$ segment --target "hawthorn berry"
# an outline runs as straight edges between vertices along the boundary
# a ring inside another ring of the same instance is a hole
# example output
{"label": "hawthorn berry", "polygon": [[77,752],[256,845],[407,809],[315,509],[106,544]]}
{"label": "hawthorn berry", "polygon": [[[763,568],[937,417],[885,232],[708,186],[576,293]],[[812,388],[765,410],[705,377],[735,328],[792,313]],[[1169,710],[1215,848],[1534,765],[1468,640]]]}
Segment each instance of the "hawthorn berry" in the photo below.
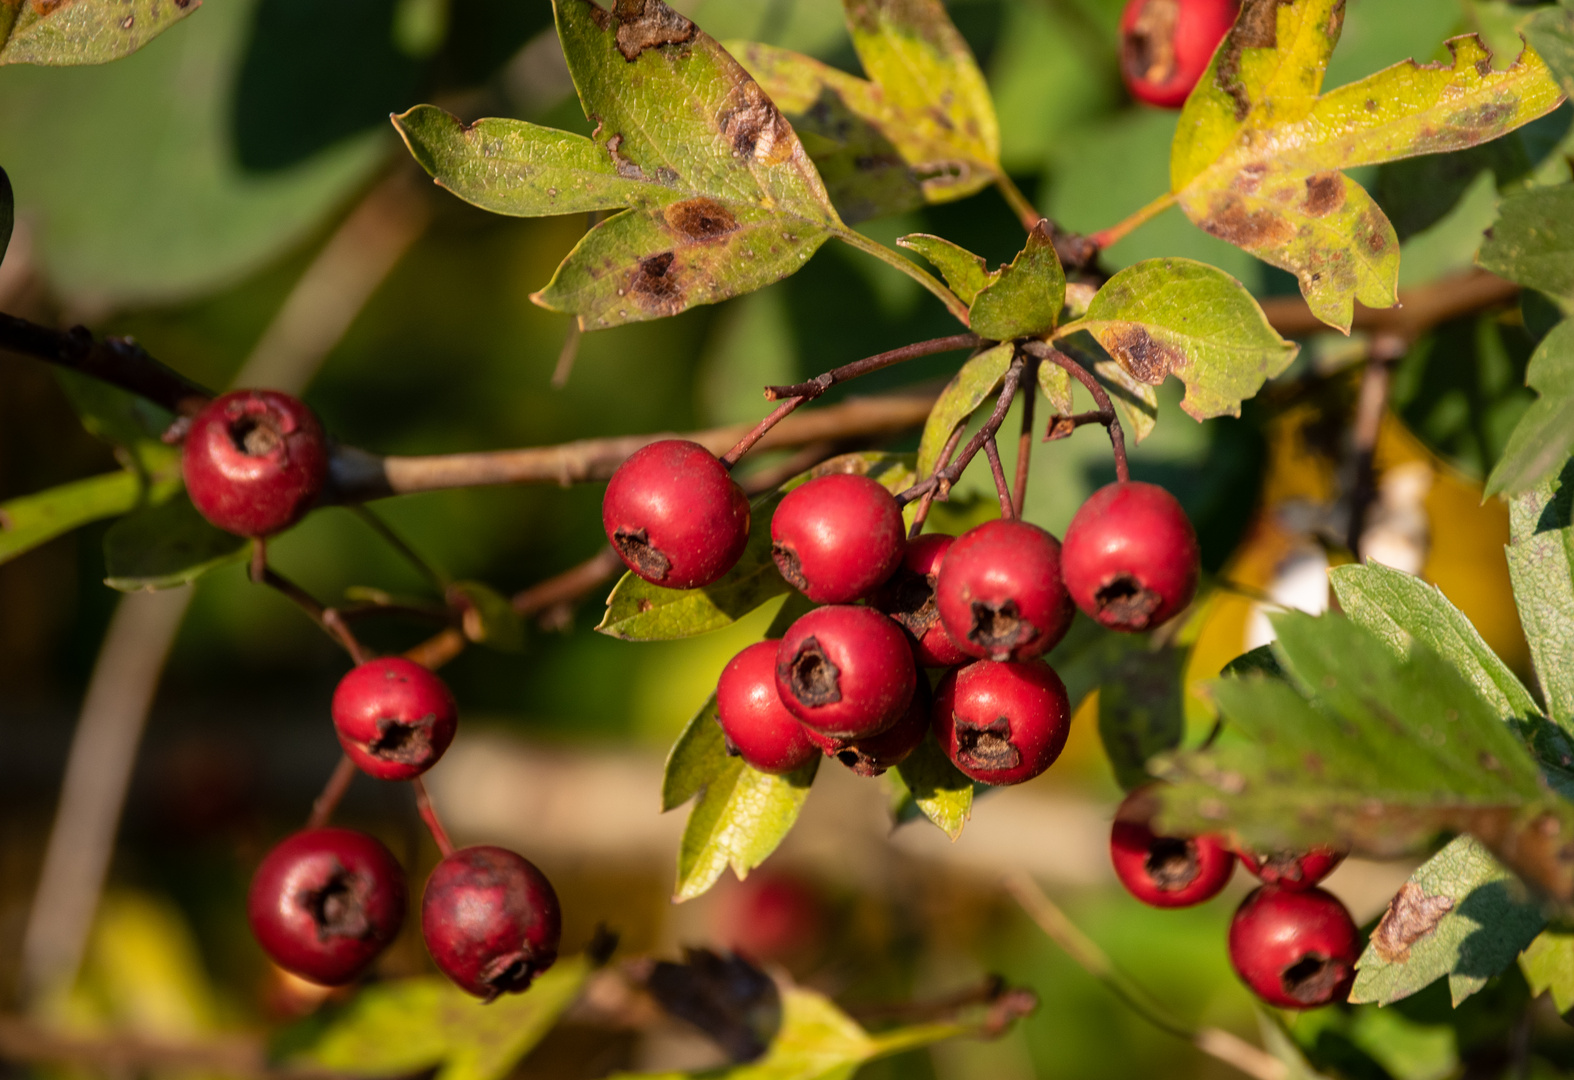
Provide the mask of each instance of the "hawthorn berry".
{"label": "hawthorn berry", "polygon": [[941,622],[935,597],[935,586],[941,561],[955,541],[955,537],[934,532],[908,542],[901,562],[893,576],[871,598],[872,605],[899,623],[912,635],[915,659],[924,667],[952,667],[970,662],[973,657],[962,651],[950,637]]}
{"label": "hawthorn berry", "polygon": [[944,554],[936,580],[936,601],[941,623],[953,642],[968,655],[997,661],[1030,659],[1049,650],[1065,635],[1075,611],[1061,577],[1061,546],[1055,537],[1039,527],[1020,521],[994,520],[974,528],[956,540]]}
{"label": "hawthorn berry", "polygon": [[1303,852],[1287,851],[1264,854],[1238,847],[1236,852],[1245,868],[1264,884],[1276,886],[1286,891],[1301,891],[1317,885],[1324,879],[1343,861],[1347,852],[1328,846],[1319,846]]}
{"label": "hawthorn berry", "polygon": [[1319,888],[1291,891],[1264,885],[1247,896],[1233,917],[1228,937],[1231,964],[1250,989],[1268,1004],[1291,1009],[1306,1009],[1345,1000],[1353,981],[1360,948],[1358,930],[1342,902]]}
{"label": "hawthorn berry", "polygon": [[862,475],[839,473],[815,478],[790,491],[779,503],[771,521],[772,553],[778,569],[786,580],[815,603],[836,604],[858,600],[887,580],[901,563],[906,542],[902,513],[892,494],[877,481]]}
{"label": "hawthorn berry", "polygon": [[403,923],[406,907],[406,880],[401,866],[385,845],[369,835],[349,829],[327,827],[304,830],[285,839],[267,854],[253,876],[248,898],[248,920],[256,940],[280,967],[311,982],[334,987],[354,980],[395,937]]}
{"label": "hawthorn berry", "polygon": [[1130,632],[1146,630],[1172,618],[1189,604],[1197,587],[1200,554],[1196,534],[1179,503],[1164,488],[1141,482],[1116,482],[1097,490],[1078,510],[1068,528],[1060,558],[1066,586],[1079,609],[1109,629]]}
{"label": "hawthorn berry", "polygon": [[488,1001],[504,993],[522,992],[556,961],[561,934],[561,915],[558,899],[550,882],[533,864],[513,852],[494,846],[474,846],[450,853],[432,870],[425,887],[422,905],[422,934],[429,952],[439,969],[464,991]]}
{"label": "hawthorn berry", "polygon": [[1195,837],[1158,836],[1151,827],[1152,808],[1149,787],[1132,791],[1117,810],[1110,838],[1111,859],[1117,876],[1128,892],[1147,905],[1159,908],[1181,908],[1201,903],[1218,894],[1229,881],[1235,866],[1234,854],[1220,837],[1207,834]]}
{"label": "hawthorn berry", "polygon": [[365,773],[382,780],[406,780],[424,773],[441,757],[454,737],[457,720],[457,704],[444,682],[426,668],[402,657],[387,657],[366,662],[351,670],[339,683],[332,698],[331,711],[338,739],[346,754]]}
{"label": "hawthorn berry", "polygon": [[182,468],[187,494],[202,516],[218,528],[241,536],[260,537],[274,534],[298,522],[316,502],[326,482],[328,470],[328,443],[317,417],[303,402],[292,396],[271,390],[241,390],[222,395],[203,408],[192,420],[183,443]]}
{"label": "hawthorn berry", "polygon": [[808,739],[828,756],[832,756],[859,776],[877,776],[901,763],[916,749],[930,729],[933,696],[926,679],[920,676],[916,681],[914,694],[908,708],[894,724],[878,734],[854,740],[832,737],[804,727]]}
{"label": "hawthorn berry", "polygon": [[812,610],[792,624],[779,645],[775,673],[776,687],[782,704],[805,725],[822,734],[849,739],[870,737],[892,726],[906,710],[916,689],[916,670],[912,653],[901,627],[871,607],[829,606]]}
{"label": "hawthorn berry", "polygon": [[750,525],[750,512],[747,497],[718,459],[701,445],[686,440],[665,440],[642,447],[621,464],[609,482],[603,501],[602,518],[607,538],[629,569],[648,582],[674,589],[698,588],[716,581],[735,565],[746,546]]}
{"label": "hawthorn berry", "polygon": [[1130,94],[1141,102],[1164,108],[1180,108],[1207,69],[1215,51],[1233,25],[1239,10],[1239,0],[1128,0],[1122,18],[1121,74]]}
{"label": "hawthorn berry", "polygon": [[791,773],[814,758],[817,750],[806,729],[782,703],[777,692],[775,677],[779,640],[769,639],[752,645],[738,653],[725,667],[718,682],[716,699],[718,719],[730,750],[738,754],[751,767],[761,772],[776,774]]}
{"label": "hawthorn berry", "polygon": [[993,786],[1023,783],[1045,771],[1060,754],[1068,737],[1071,712],[1066,689],[1055,671],[1043,661],[1001,662],[984,660],[950,671],[937,686],[932,726],[938,742],[961,772],[973,779]]}

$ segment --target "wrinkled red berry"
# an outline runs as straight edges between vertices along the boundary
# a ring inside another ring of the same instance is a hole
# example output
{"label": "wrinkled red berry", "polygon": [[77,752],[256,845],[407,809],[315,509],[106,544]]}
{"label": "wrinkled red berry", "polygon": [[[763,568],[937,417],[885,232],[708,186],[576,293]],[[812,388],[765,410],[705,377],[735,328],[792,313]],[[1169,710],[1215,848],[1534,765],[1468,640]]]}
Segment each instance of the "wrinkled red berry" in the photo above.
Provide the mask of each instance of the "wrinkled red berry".
{"label": "wrinkled red berry", "polygon": [[372,660],[353,669],[341,680],[333,695],[331,712],[341,747],[362,771],[382,780],[405,780],[421,774],[435,764],[452,741],[457,723],[457,703],[442,680],[424,667],[400,656]]}
{"label": "wrinkled red berry", "polygon": [[556,961],[561,934],[561,917],[558,899],[549,881],[533,864],[509,850],[491,846],[474,846],[454,852],[442,860],[428,878],[422,901],[422,933],[429,952],[439,969],[464,991],[489,1001],[504,993],[522,992]]}
{"label": "wrinkled red berry", "polygon": [[871,599],[872,605],[902,625],[913,637],[914,654],[919,664],[926,667],[952,667],[967,663],[973,658],[957,646],[946,631],[940,619],[935,597],[935,586],[941,561],[956,539],[948,534],[925,534],[908,542],[902,561],[895,573]]}
{"label": "wrinkled red berry", "polygon": [[1145,482],[1109,484],[1096,492],[1078,510],[1066,532],[1061,562],[1067,588],[1078,607],[1105,627],[1119,631],[1136,632],[1158,626],[1183,610],[1193,597],[1198,581],[1200,553],[1195,532],[1179,503],[1165,489]]}
{"label": "wrinkled red berry", "polygon": [[900,564],[906,542],[902,514],[892,494],[876,480],[857,474],[833,474],[815,478],[789,492],[778,505],[771,522],[773,558],[784,579],[816,603],[835,604],[858,600],[885,582]]}
{"label": "wrinkled red berry", "polygon": [[1238,848],[1237,853],[1244,867],[1265,885],[1274,885],[1286,891],[1303,891],[1319,884],[1342,862],[1347,853],[1332,847],[1321,846],[1303,852],[1283,851],[1264,855],[1245,848]]}
{"label": "wrinkled red berry", "polygon": [[1065,635],[1075,611],[1061,578],[1061,545],[1050,533],[1026,522],[995,520],[972,529],[957,540],[943,555],[936,583],[937,606],[942,624],[953,642],[968,655],[995,660],[1025,660],[1045,653]]}
{"label": "wrinkled red berry", "polygon": [[1210,899],[1224,889],[1234,870],[1234,855],[1221,837],[1207,834],[1195,837],[1157,836],[1150,826],[1152,808],[1149,788],[1140,788],[1128,795],[1117,811],[1110,838],[1111,859],[1118,878],[1130,894],[1147,905],[1160,908],[1188,907]]}
{"label": "wrinkled red berry", "polygon": [[317,418],[303,402],[289,395],[269,390],[242,390],[225,394],[204,407],[194,418],[184,440],[182,462],[186,490],[194,506],[214,526],[234,534],[251,537],[269,536],[298,522],[316,502],[327,480],[328,454],[326,438]]}
{"label": "wrinkled red berry", "polygon": [[896,722],[909,705],[916,685],[916,670],[912,654],[900,626],[869,607],[829,606],[812,610],[792,624],[779,645],[776,667],[776,687],[783,705],[804,724],[825,735],[854,739],[876,735]]}
{"label": "wrinkled red berry", "polygon": [[602,520],[608,539],[629,569],[648,582],[675,589],[697,588],[718,580],[736,564],[746,545],[750,526],[748,499],[718,459],[701,445],[683,440],[663,440],[637,450],[614,472],[603,499]]}
{"label": "wrinkled red berry", "polygon": [[248,898],[248,917],[252,932],[265,951],[281,967],[311,982],[334,986],[354,980],[396,936],[403,922],[407,902],[405,874],[394,856],[381,842],[364,833],[342,828],[317,828],[299,832],[283,840],[266,855],[253,877]]}
{"label": "wrinkled red berry", "polygon": [[1139,101],[1165,108],[1180,108],[1207,69],[1215,51],[1233,24],[1239,10],[1239,0],[1128,0],[1122,19],[1121,73],[1129,92]]}
{"label": "wrinkled red berry", "polygon": [[916,681],[914,694],[908,708],[894,724],[878,734],[855,740],[827,736],[808,728],[804,729],[810,741],[827,755],[833,756],[859,776],[877,776],[901,763],[916,749],[931,728],[932,695],[926,678],[920,676]]}
{"label": "wrinkled red berry", "polygon": [[1318,888],[1294,892],[1263,885],[1247,896],[1233,918],[1229,932],[1229,951],[1232,965],[1249,988],[1268,1004],[1290,1009],[1306,1009],[1345,1000],[1353,981],[1360,948],[1358,931],[1348,911],[1335,897]]}
{"label": "wrinkled red berry", "polygon": [[775,673],[779,640],[769,639],[750,646],[736,655],[723,670],[716,689],[718,718],[730,750],[741,756],[748,765],[762,773],[789,774],[813,759],[817,751],[805,728],[782,703],[776,690]]}
{"label": "wrinkled red berry", "polygon": [[1044,772],[1060,755],[1069,733],[1071,711],[1065,686],[1050,665],[1037,660],[1022,662],[979,661],[948,673],[937,686],[932,725],[938,742],[960,771],[974,780],[993,785],[1019,784]]}

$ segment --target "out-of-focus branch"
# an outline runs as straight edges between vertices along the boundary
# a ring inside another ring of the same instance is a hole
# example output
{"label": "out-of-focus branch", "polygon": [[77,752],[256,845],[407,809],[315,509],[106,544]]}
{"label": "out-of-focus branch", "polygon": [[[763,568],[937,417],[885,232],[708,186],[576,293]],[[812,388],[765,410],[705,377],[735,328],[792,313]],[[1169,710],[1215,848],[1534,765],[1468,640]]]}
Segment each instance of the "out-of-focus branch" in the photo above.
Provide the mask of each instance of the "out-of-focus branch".
{"label": "out-of-focus branch", "polygon": [[[1426,285],[1400,291],[1398,307],[1376,310],[1357,305],[1352,329],[1378,334],[1391,334],[1413,342],[1438,324],[1510,301],[1519,293],[1519,286],[1484,271],[1473,270],[1440,279]],[[1261,307],[1274,329],[1284,336],[1304,336],[1331,328],[1314,316],[1301,297],[1274,297],[1261,302]]]}
{"label": "out-of-focus branch", "polygon": [[82,373],[126,390],[175,413],[194,413],[214,395],[154,359],[130,338],[96,339],[85,327],[77,326],[64,332],[0,313],[0,350],[29,357]]}

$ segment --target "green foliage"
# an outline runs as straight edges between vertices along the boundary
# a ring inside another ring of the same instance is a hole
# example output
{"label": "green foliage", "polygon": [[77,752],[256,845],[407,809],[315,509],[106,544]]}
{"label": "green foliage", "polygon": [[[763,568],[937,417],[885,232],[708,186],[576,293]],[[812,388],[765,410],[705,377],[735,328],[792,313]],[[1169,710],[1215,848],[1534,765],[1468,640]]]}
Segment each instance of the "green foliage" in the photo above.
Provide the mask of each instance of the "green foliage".
{"label": "green foliage", "polygon": [[147,497],[157,502],[179,490],[179,481],[166,478],[151,489],[132,471],[118,471],[66,484],[33,495],[21,496],[0,504],[0,563],[8,561],[50,540],[91,522],[130,513]]}
{"label": "green foliage", "polygon": [[1533,993],[1537,995],[1550,991],[1558,1013],[1566,1015],[1574,1008],[1574,933],[1560,927],[1543,930],[1520,955],[1519,965]]}
{"label": "green foliage", "polygon": [[1549,717],[1568,735],[1574,736],[1574,648],[1574,481],[1567,467],[1561,477],[1513,499],[1510,505],[1511,539],[1507,554],[1514,594]]}
{"label": "green foliage", "polygon": [[726,756],[725,736],[718,722],[716,695],[712,693],[702,708],[686,725],[669,751],[664,767],[660,810],[665,813],[682,805],[701,792],[723,763]]}
{"label": "green foliage", "polygon": [[462,625],[466,637],[473,642],[499,651],[516,653],[524,650],[526,638],[524,622],[513,609],[507,598],[485,583],[473,581],[459,581],[450,585],[448,590],[450,602],[458,601],[462,608]]}
{"label": "green foliage", "polygon": [[1185,213],[1204,230],[1296,275],[1313,314],[1338,329],[1349,330],[1355,300],[1380,309],[1396,302],[1399,240],[1381,208],[1343,170],[1415,155],[1453,151],[1484,143],[1549,112],[1563,100],[1560,88],[1538,56],[1528,48],[1508,70],[1493,71],[1487,49],[1473,36],[1450,41],[1453,64],[1434,67],[1405,62],[1323,95],[1322,79],[1343,24],[1341,0],[1251,0],[1187,103],[1180,119],[1171,159],[1171,188]]}
{"label": "green foliage", "polygon": [[1526,373],[1526,383],[1541,396],[1527,410],[1510,437],[1502,455],[1487,481],[1485,495],[1525,493],[1559,473],[1574,452],[1574,321],[1563,321],[1548,334],[1530,360]]}
{"label": "green foliage", "polygon": [[1029,235],[1025,246],[1012,263],[995,272],[977,294],[970,307],[970,325],[974,332],[988,339],[1003,340],[1048,332],[1056,326],[1065,302],[1066,280],[1048,229],[1041,221]]}
{"label": "green foliage", "polygon": [[1189,260],[1163,259],[1144,262],[1117,273],[1095,296],[1085,317],[1062,329],[1087,330],[1134,381],[1154,387],[1172,373],[1187,385],[1187,395],[1181,407],[1198,420],[1224,415],[1239,416],[1241,400],[1254,396],[1265,380],[1281,373],[1294,360],[1299,347],[1281,338],[1268,323],[1259,306],[1243,286],[1218,269]]}
{"label": "green foliage", "polygon": [[1566,302],[1574,302],[1574,215],[1574,185],[1565,184],[1554,187],[1532,189],[1506,198],[1501,204],[1499,216],[1478,256],[1480,265],[1502,277]]}
{"label": "green foliage", "polygon": [[102,64],[129,55],[185,17],[198,10],[200,0],[75,0],[62,4],[19,3],[0,6],[0,64],[27,64],[56,66]]}
{"label": "green foliage", "polygon": [[894,818],[899,824],[921,814],[954,840],[958,838],[971,814],[974,792],[974,783],[960,772],[930,733],[907,758],[885,774],[891,792]]}
{"label": "green foliage", "polygon": [[963,423],[999,386],[1013,359],[1015,349],[1009,344],[1001,344],[970,358],[947,385],[936,402],[925,425],[919,446],[916,467],[917,474],[926,477],[933,472],[946,445],[957,425]]}
{"label": "green foliage", "polygon": [[965,304],[971,306],[978,295],[985,287],[998,279],[998,272],[989,272],[985,259],[942,237],[926,234],[912,234],[898,238],[897,245],[917,252],[939,269],[953,293]]}
{"label": "green foliage", "polygon": [[779,776],[762,773],[745,764],[741,758],[728,756],[723,742],[705,742],[703,761],[690,754],[685,763],[693,772],[686,782],[704,778],[680,843],[674,901],[690,900],[708,891],[729,865],[740,880],[767,858],[791,829],[806,799],[821,759],[817,757],[791,775]]}
{"label": "green foliage", "polygon": [[140,507],[115,523],[104,536],[105,583],[121,592],[150,591],[187,585],[208,572],[244,559],[249,549],[248,540],[225,532],[206,522],[183,492],[159,504]]}
{"label": "green foliage", "polygon": [[1154,755],[1177,748],[1185,735],[1183,675],[1188,657],[1186,650],[1166,648],[1156,652],[1130,651],[1114,663],[1100,687],[1098,723],[1100,737],[1119,786],[1128,791],[1152,781],[1146,765]]}
{"label": "green foliage", "polygon": [[326,1022],[308,1021],[299,1035],[286,1034],[284,1041],[295,1044],[285,1056],[287,1063],[355,1076],[380,1077],[406,1076],[435,1068],[436,1080],[502,1080],[547,1033],[578,996],[595,965],[584,954],[563,959],[534,982],[526,993],[505,995],[485,1005],[439,976],[401,979],[367,986]]}
{"label": "green foliage", "polygon": [[1566,93],[1574,93],[1574,7],[1564,0],[1557,6],[1550,6],[1535,12],[1522,26],[1524,37],[1541,56]]}

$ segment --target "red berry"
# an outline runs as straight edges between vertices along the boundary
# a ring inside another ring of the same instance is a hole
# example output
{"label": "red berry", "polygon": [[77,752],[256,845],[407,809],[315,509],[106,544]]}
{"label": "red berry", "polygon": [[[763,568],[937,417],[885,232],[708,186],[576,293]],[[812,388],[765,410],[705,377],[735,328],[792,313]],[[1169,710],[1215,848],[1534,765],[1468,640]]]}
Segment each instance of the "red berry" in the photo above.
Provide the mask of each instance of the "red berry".
{"label": "red berry", "polygon": [[1233,24],[1239,10],[1239,0],[1128,0],[1122,19],[1121,73],[1129,92],[1138,100],[1159,107],[1180,108],[1207,69],[1215,51]]}
{"label": "red berry", "polygon": [[199,512],[218,529],[253,538],[270,535],[295,524],[316,502],[326,482],[328,466],[327,441],[317,418],[303,402],[289,395],[269,390],[244,390],[225,394],[204,407],[193,420],[184,441],[182,462],[186,491]]}
{"label": "red berry", "polygon": [[1263,885],[1247,896],[1234,916],[1229,931],[1229,949],[1232,965],[1249,988],[1268,1004],[1291,1009],[1303,1009],[1344,1001],[1354,980],[1354,966],[1360,952],[1359,933],[1349,913],[1338,899],[1318,888],[1294,892]]}
{"label": "red berry", "polygon": [[789,492],[778,505],[771,522],[772,554],[783,578],[816,603],[837,604],[859,599],[886,581],[900,564],[906,542],[902,514],[892,494],[878,482],[864,475],[834,474],[813,479]]}
{"label": "red berry", "polygon": [[1152,808],[1148,788],[1140,788],[1128,795],[1117,811],[1110,838],[1111,859],[1118,878],[1130,894],[1147,905],[1160,908],[1188,907],[1210,899],[1224,889],[1234,870],[1234,855],[1221,838],[1210,834],[1194,837],[1159,836],[1150,827]]}
{"label": "red berry", "polygon": [[443,859],[427,879],[422,906],[422,932],[428,950],[439,969],[464,991],[489,1001],[504,993],[520,993],[556,961],[561,934],[561,917],[558,899],[549,881],[534,865],[511,851],[491,846],[474,846],[454,852]]}
{"label": "red berry", "polygon": [[894,574],[871,600],[872,605],[898,622],[913,636],[914,655],[919,664],[926,667],[952,667],[970,662],[972,657],[957,646],[941,623],[935,597],[935,586],[941,561],[955,540],[950,534],[925,534],[908,543],[900,565]]}
{"label": "red berry", "polygon": [[267,854],[253,877],[248,898],[248,917],[252,932],[265,951],[281,967],[309,981],[332,986],[352,982],[397,935],[407,910],[405,874],[394,856],[380,841],[363,833],[338,827],[303,830],[285,839]]}
{"label": "red berry", "polygon": [[975,780],[992,785],[1019,784],[1044,772],[1057,759],[1068,737],[1071,711],[1065,687],[1053,669],[1043,661],[1009,662],[979,661],[948,673],[937,687],[933,719],[937,741],[962,773]]}
{"label": "red berry", "polygon": [[331,710],[338,739],[345,752],[363,772],[382,780],[405,780],[420,775],[437,762],[452,741],[457,723],[457,703],[442,680],[424,667],[401,657],[387,657],[359,665],[342,678],[333,696]]}
{"label": "red berry", "polygon": [[1067,588],[1079,608],[1107,628],[1135,633],[1162,624],[1185,608],[1195,593],[1199,571],[1199,549],[1195,532],[1179,503],[1165,489],[1148,483],[1130,482],[1108,485],[1093,494],[1078,510],[1067,530],[1061,561]]}
{"label": "red berry", "polygon": [[603,499],[602,518],[607,537],[628,568],[647,581],[673,589],[697,588],[715,582],[736,564],[746,545],[750,523],[748,499],[720,461],[701,445],[683,440],[664,440],[635,451],[613,474]]}
{"label": "red berry", "polygon": [[1303,891],[1319,884],[1343,861],[1348,852],[1325,846],[1320,846],[1304,852],[1283,851],[1265,855],[1242,848],[1236,850],[1243,865],[1265,885],[1274,885],[1285,891]]}
{"label": "red berry", "polygon": [[901,763],[918,747],[931,727],[932,693],[925,678],[919,677],[916,682],[914,695],[906,711],[892,726],[875,735],[855,740],[832,737],[804,728],[810,741],[827,755],[833,756],[859,776],[877,776]]}
{"label": "red berry", "polygon": [[769,639],[750,646],[739,653],[727,664],[720,677],[717,690],[718,718],[730,750],[738,754],[751,767],[761,772],[776,774],[791,773],[814,758],[817,751],[805,728],[782,703],[776,689],[775,672],[779,640]]}
{"label": "red berry", "polygon": [[813,610],[793,623],[779,645],[775,671],[776,687],[782,704],[805,725],[827,735],[856,740],[876,734],[895,724],[910,703],[916,685],[916,671],[911,650],[899,625],[869,607],[830,606]]}
{"label": "red berry", "polygon": [[1075,613],[1061,578],[1061,548],[1059,542],[1043,529],[1025,522],[998,520],[983,524],[960,537],[944,555],[937,578],[936,597],[941,622],[954,643],[968,655],[1000,661],[1029,659],[1050,650],[1065,634]]}

